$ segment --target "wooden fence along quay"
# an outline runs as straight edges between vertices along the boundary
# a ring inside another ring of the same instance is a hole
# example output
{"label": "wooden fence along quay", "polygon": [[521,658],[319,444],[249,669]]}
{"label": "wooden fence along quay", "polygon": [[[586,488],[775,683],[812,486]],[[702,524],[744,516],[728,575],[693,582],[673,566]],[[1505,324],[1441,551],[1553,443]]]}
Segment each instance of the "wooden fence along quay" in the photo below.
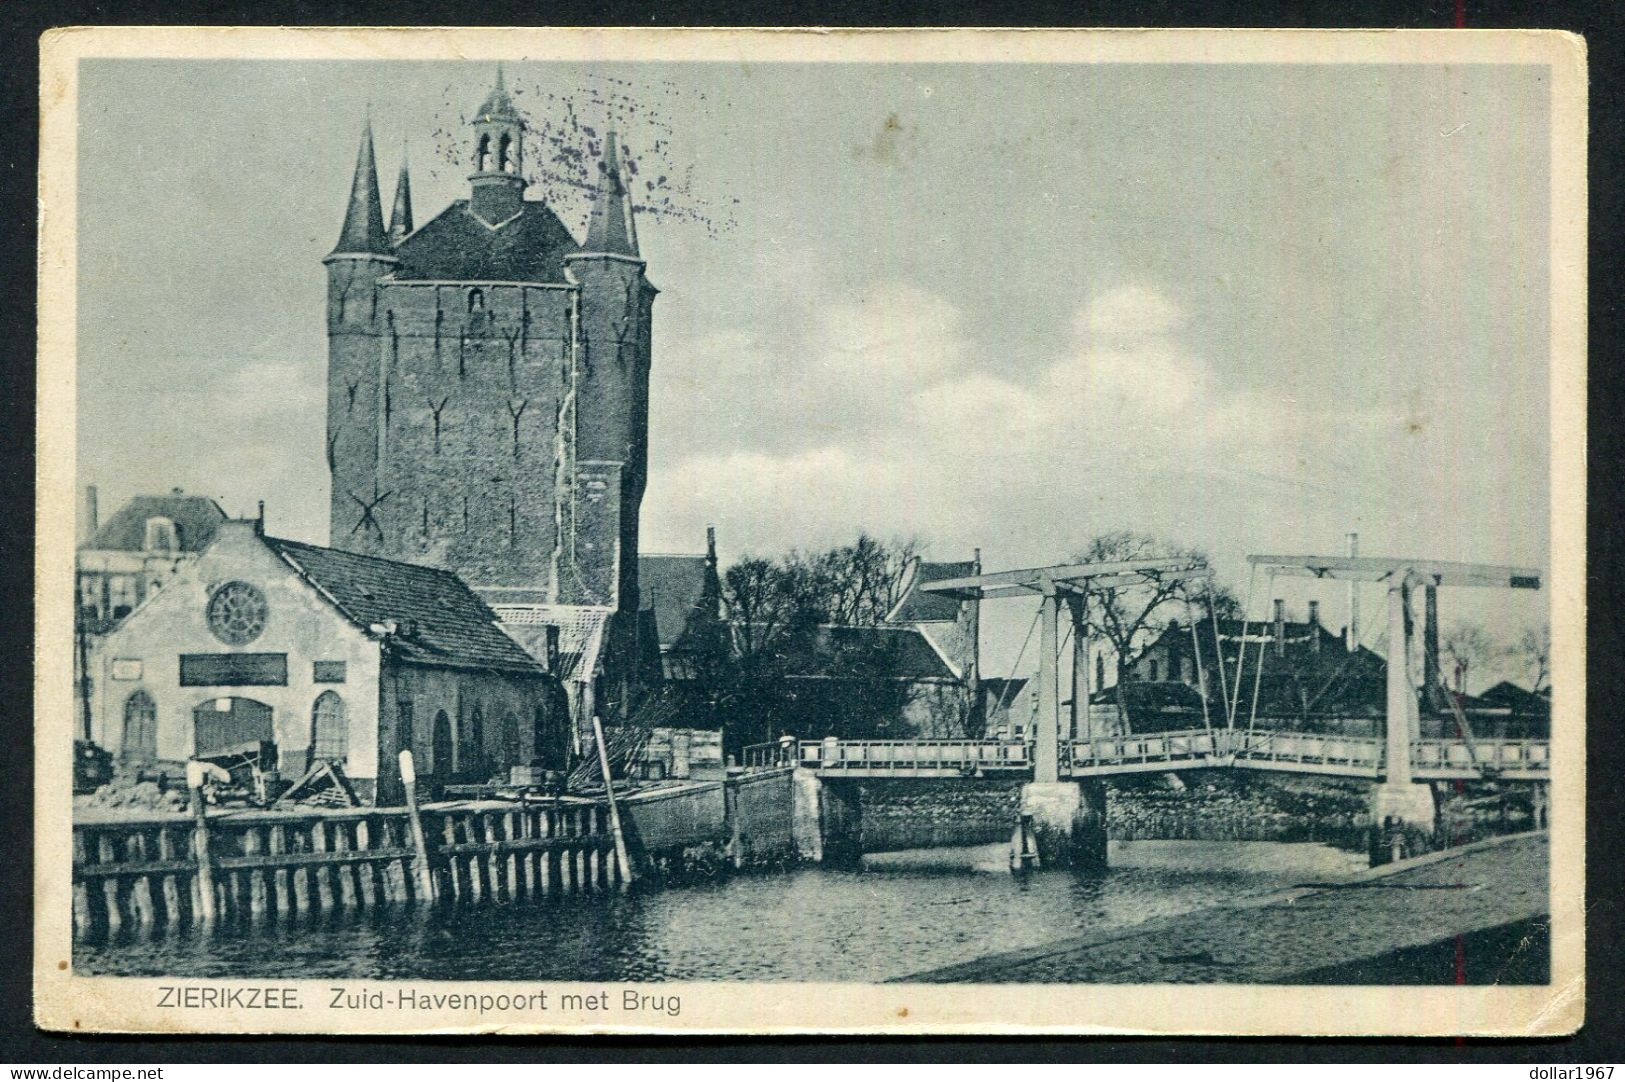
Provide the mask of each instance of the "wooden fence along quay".
{"label": "wooden fence along quay", "polygon": [[[623,883],[605,805],[566,801],[547,804],[475,803],[409,808],[237,812],[205,816],[197,789],[192,789],[193,815],[78,822],[73,827],[73,926],[76,939],[129,926],[154,927],[279,917],[437,901],[513,900],[555,893],[607,889]],[[413,816],[417,816],[422,838],[414,840]]]}

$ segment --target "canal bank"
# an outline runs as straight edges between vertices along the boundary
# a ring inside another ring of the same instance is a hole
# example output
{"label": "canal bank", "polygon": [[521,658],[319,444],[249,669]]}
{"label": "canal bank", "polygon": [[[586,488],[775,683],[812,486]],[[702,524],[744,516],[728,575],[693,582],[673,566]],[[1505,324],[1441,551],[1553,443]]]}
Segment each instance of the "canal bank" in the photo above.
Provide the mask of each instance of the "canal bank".
{"label": "canal bank", "polygon": [[159,926],[143,930],[128,922],[119,933],[74,944],[74,971],[87,975],[385,980],[730,981],[883,982],[925,969],[1199,909],[1309,881],[1342,879],[1363,869],[1363,855],[1312,843],[1146,841],[1112,843],[1109,872],[1087,877],[1056,869],[1018,877],[1009,873],[1007,843],[876,854],[842,867],[801,864],[773,874],[719,874],[648,889],[553,893],[473,905],[410,905],[378,909],[311,911],[273,919],[220,921],[212,929]]}
{"label": "canal bank", "polygon": [[1361,872],[1336,881],[1300,885],[1170,917],[1003,953],[899,978],[906,983],[1134,983],[1356,984],[1369,982],[1379,973],[1387,984],[1389,970],[1425,976],[1415,983],[1547,983],[1549,967],[1548,835],[1538,832],[1495,838]]}

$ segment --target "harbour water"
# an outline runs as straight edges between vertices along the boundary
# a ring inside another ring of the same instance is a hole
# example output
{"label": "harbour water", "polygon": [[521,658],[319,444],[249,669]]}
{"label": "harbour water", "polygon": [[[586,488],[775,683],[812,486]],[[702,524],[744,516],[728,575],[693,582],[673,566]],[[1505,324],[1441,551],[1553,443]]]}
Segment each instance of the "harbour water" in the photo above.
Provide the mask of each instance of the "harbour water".
{"label": "harbour water", "polygon": [[660,890],[557,896],[517,904],[351,913],[168,933],[123,933],[111,940],[76,946],[74,969],[88,975],[358,979],[615,981],[698,980],[882,981],[979,957],[1179,913],[1297,884],[1334,881],[1366,868],[1365,855],[1314,843],[1182,841],[1113,841],[1108,874],[1091,878],[1058,871],[1015,877],[1008,872],[1006,845],[870,854],[852,869],[810,868],[736,876]]}

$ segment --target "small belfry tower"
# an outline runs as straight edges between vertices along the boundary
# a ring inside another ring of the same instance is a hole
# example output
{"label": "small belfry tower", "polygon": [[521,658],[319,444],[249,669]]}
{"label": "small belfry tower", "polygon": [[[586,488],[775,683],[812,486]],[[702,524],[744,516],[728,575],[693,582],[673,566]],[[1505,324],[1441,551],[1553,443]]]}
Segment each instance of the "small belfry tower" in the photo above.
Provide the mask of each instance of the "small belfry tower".
{"label": "small belfry tower", "polygon": [[[646,278],[614,134],[601,147],[600,174],[585,242],[580,244],[545,202],[525,198],[526,124],[498,72],[495,84],[469,123],[469,197],[455,201],[420,227],[414,226],[409,172],[403,160],[389,227],[383,223],[370,125],[364,131],[340,242],[328,258],[330,545],[453,570],[502,613],[527,605],[602,613],[605,678],[622,684],[604,698],[626,702],[625,680],[612,674],[637,667],[616,657],[632,649],[638,601],[638,516],[646,482],[652,303],[657,292]],[[548,611],[537,619],[581,622],[581,618]]]}

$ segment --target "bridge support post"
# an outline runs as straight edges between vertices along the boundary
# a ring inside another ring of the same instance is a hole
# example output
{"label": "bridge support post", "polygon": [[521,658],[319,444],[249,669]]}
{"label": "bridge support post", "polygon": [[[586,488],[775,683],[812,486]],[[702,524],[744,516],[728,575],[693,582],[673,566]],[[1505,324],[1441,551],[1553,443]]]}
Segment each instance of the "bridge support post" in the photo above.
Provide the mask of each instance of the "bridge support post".
{"label": "bridge support post", "polygon": [[796,769],[792,778],[793,803],[792,832],[799,860],[812,863],[851,863],[861,856],[861,803],[856,787],[850,783],[824,781],[812,770]]}
{"label": "bridge support post", "polygon": [[1388,591],[1388,642],[1383,779],[1373,788],[1371,802],[1372,825],[1369,851],[1373,866],[1428,851],[1433,847],[1437,810],[1431,786],[1412,780],[1412,742],[1419,738],[1420,721],[1416,689],[1410,669],[1411,617],[1410,608],[1411,572],[1401,569]]}
{"label": "bridge support post", "polygon": [[1040,867],[1073,869],[1091,872],[1103,871],[1107,866],[1106,803],[1105,782],[1098,780],[1079,782],[1032,782],[1023,786],[1020,808],[1020,826],[1013,841],[1012,864],[1016,866],[1035,856]]}

